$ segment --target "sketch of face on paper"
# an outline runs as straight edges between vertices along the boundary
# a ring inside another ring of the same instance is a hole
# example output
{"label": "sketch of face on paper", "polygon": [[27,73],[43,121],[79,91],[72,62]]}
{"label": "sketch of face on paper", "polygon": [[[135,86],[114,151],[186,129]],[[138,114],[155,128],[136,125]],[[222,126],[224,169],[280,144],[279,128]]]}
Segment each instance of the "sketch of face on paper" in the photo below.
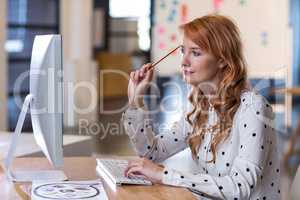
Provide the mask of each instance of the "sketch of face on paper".
{"label": "sketch of face on paper", "polygon": [[62,183],[56,184],[58,183],[53,183],[51,184],[45,184],[35,188],[33,192],[37,196],[42,198],[53,199],[80,199],[85,198],[83,199],[91,198],[95,197],[100,194],[100,190],[96,187],[96,184],[92,184],[68,183]]}

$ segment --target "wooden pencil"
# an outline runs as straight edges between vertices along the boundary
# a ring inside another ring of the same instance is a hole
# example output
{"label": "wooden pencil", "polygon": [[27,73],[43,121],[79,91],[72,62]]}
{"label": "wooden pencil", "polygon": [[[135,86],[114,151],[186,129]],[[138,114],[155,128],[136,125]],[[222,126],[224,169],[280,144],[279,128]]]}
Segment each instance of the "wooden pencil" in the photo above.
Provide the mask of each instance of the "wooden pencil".
{"label": "wooden pencil", "polygon": [[149,70],[153,68],[162,61],[174,52],[179,48],[181,47],[179,46],[178,46],[172,50],[167,54],[163,57],[157,61],[153,63],[149,69]]}

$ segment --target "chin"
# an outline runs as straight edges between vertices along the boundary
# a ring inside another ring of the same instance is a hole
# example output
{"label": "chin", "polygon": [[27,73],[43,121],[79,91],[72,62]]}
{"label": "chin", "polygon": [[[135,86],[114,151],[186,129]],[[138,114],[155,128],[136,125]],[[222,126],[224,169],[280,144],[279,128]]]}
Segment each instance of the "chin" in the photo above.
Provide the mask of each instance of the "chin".
{"label": "chin", "polygon": [[197,80],[195,80],[189,77],[183,77],[184,81],[188,84],[194,86],[200,85],[198,84],[202,82],[200,80],[200,82]]}

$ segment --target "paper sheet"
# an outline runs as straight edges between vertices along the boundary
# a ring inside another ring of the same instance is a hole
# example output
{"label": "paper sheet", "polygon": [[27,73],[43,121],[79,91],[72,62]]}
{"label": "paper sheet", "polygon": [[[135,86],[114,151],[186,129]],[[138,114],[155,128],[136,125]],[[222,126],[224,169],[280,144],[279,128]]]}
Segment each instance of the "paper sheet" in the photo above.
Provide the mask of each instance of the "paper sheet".
{"label": "paper sheet", "polygon": [[100,180],[94,180],[92,181],[73,181],[51,182],[33,182],[32,187],[31,196],[32,200],[46,200],[50,199],[55,200],[59,200],[66,199],[70,200],[74,199],[97,200],[108,200],[106,193]]}

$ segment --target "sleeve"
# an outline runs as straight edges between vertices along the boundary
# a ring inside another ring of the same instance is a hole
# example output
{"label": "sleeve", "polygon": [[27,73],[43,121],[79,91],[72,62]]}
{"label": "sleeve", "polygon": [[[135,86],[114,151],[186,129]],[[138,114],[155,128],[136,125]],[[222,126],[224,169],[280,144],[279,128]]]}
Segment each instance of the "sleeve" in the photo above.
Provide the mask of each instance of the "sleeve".
{"label": "sleeve", "polygon": [[188,124],[182,116],[179,121],[174,123],[171,128],[157,135],[153,131],[153,123],[148,110],[144,106],[143,108],[129,107],[123,114],[122,118],[125,131],[128,135],[135,150],[138,155],[142,157],[145,157],[155,162],[161,162],[164,160],[180,151],[184,150],[187,146],[186,142],[186,138],[189,133],[188,128]]}
{"label": "sleeve", "polygon": [[186,187],[195,191],[202,196],[206,196],[215,199],[232,199],[234,200],[249,199],[253,190],[259,185],[261,180],[263,177],[263,169],[272,163],[267,163],[269,148],[272,143],[268,140],[269,136],[273,131],[271,118],[273,118],[272,108],[266,103],[259,101],[258,103],[254,103],[250,105],[241,112],[238,122],[237,121],[239,135],[240,145],[238,154],[233,161],[232,166],[228,175],[220,177],[218,176],[212,176],[208,174],[194,174],[178,171],[171,168],[165,167],[162,182],[165,184]]}

